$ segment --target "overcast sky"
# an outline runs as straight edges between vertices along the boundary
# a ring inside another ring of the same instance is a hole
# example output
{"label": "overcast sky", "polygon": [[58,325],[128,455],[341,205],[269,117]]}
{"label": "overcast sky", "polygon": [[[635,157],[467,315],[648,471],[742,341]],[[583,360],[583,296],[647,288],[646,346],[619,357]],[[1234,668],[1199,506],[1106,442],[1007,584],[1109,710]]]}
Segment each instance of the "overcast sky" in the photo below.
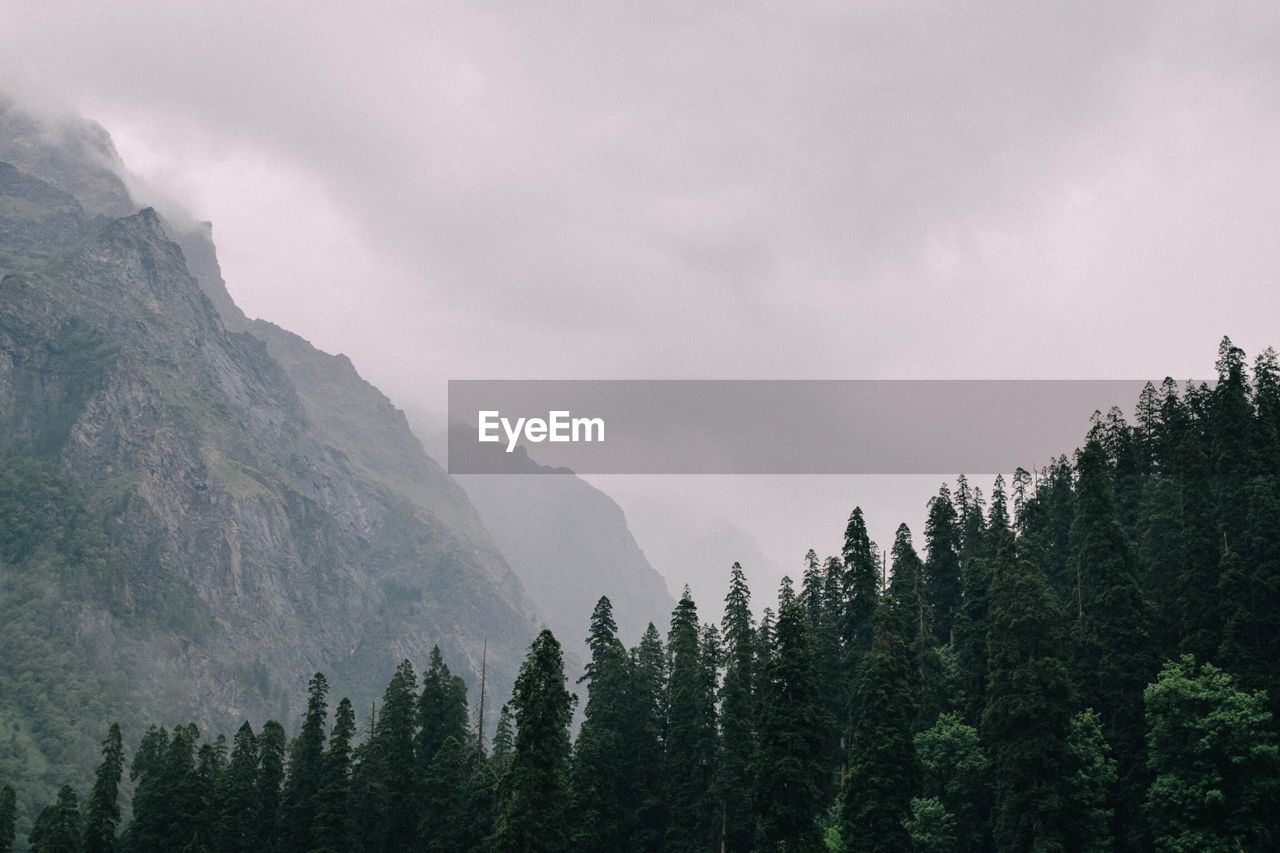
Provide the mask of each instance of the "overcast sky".
{"label": "overcast sky", "polygon": [[213,225],[230,292],[246,311],[292,328],[326,350],[349,354],[364,374],[403,404],[437,404],[448,377],[880,378],[1204,376],[1223,332],[1251,353],[1280,341],[1280,5],[1221,3],[569,3],[253,4],[0,2],[0,84],[29,105],[77,111],[107,126],[130,169]]}

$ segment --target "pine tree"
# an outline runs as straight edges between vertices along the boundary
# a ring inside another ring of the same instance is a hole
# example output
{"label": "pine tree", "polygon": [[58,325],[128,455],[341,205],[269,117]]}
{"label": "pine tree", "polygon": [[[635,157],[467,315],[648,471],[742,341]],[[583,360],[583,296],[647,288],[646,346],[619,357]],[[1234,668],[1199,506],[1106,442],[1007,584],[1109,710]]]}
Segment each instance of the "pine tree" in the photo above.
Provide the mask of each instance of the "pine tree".
{"label": "pine tree", "polygon": [[472,751],[451,734],[438,749],[426,768],[423,778],[424,795],[420,830],[423,850],[445,853],[470,850],[483,839],[483,834],[477,832],[468,809]]}
{"label": "pine tree", "polygon": [[741,565],[736,562],[732,565],[729,591],[726,597],[722,625],[726,646],[727,665],[720,694],[721,711],[720,720],[721,734],[716,787],[722,810],[723,849],[729,853],[744,853],[751,849],[756,822],[751,794],[752,788],[751,767],[756,745],[754,712],[755,652],[756,637],[750,605],[750,593]]}
{"label": "pine tree", "polygon": [[495,729],[492,746],[491,762],[499,779],[507,772],[514,749],[514,733],[511,712],[508,704],[504,703],[501,707]]}
{"label": "pine tree", "polygon": [[228,768],[223,777],[219,796],[220,811],[215,836],[219,853],[250,853],[259,849],[260,838],[258,829],[261,825],[258,778],[260,761],[257,739],[250,724],[245,721],[235,735]]}
{"label": "pine tree", "polygon": [[878,598],[880,578],[878,561],[869,537],[861,508],[856,506],[851,513],[845,532],[842,554],[845,570],[844,586],[847,597],[843,636],[846,648],[850,651],[854,662],[871,647],[872,623]]}
{"label": "pine tree", "polygon": [[1062,619],[1055,597],[1036,565],[1026,561],[1016,562],[1008,555],[996,560],[990,592],[990,661],[987,705],[982,718],[983,738],[991,747],[992,774],[995,781],[994,838],[997,851],[1062,850],[1066,832],[1064,783],[1073,693],[1069,669],[1060,656],[1063,644]]}
{"label": "pine tree", "polygon": [[151,726],[144,734],[130,766],[130,778],[135,784],[133,803],[133,816],[124,834],[124,848],[133,851],[150,851],[163,849],[166,841],[166,813],[165,794],[168,786],[177,780],[166,779],[166,757],[169,752],[169,735],[166,729]]}
{"label": "pine tree", "polygon": [[1075,625],[1078,673],[1086,703],[1100,713],[1107,741],[1115,752],[1122,789],[1131,793],[1122,797],[1116,820],[1129,843],[1137,843],[1130,835],[1140,830],[1135,812],[1122,808],[1146,785],[1143,780],[1142,743],[1143,739],[1142,690],[1156,672],[1149,628],[1150,614],[1137,579],[1133,558],[1114,504],[1104,452],[1097,441],[1088,442],[1077,460],[1076,510],[1071,539],[1078,585],[1078,614]]}
{"label": "pine tree", "polygon": [[350,802],[352,743],[355,733],[355,712],[351,703],[345,696],[336,707],[334,723],[322,764],[321,786],[317,794],[315,837],[317,853],[340,853],[348,848],[351,821],[349,812]]}
{"label": "pine tree", "polygon": [[257,810],[258,819],[257,834],[259,850],[277,850],[280,836],[282,787],[284,782],[287,741],[284,729],[277,721],[271,720],[265,723],[257,739],[259,770],[257,778]]}
{"label": "pine tree", "polygon": [[823,845],[816,821],[822,809],[827,767],[828,732],[833,723],[824,706],[814,659],[809,614],[797,603],[780,610],[775,641],[776,651],[761,676],[760,695],[759,746],[754,764],[755,804],[761,839],[766,848],[793,851],[820,850]]}
{"label": "pine tree", "polygon": [[588,683],[588,696],[582,725],[574,748],[571,775],[571,806],[574,828],[572,839],[573,849],[587,851],[618,851],[624,849],[634,830],[628,786],[631,775],[625,741],[627,736],[629,660],[617,634],[611,603],[607,597],[601,597],[594,608],[587,640],[592,656],[580,681]]}
{"label": "pine tree", "polygon": [[908,684],[905,644],[895,632],[898,622],[886,606],[878,607],[874,619],[875,641],[864,659],[856,680],[856,701],[860,711],[853,724],[848,775],[842,797],[842,837],[847,850],[872,853],[900,851],[909,848],[911,842],[906,823],[910,815],[910,802],[918,772],[911,729],[916,710]]}
{"label": "pine tree", "polygon": [[628,849],[638,853],[661,850],[666,824],[663,736],[666,717],[666,655],[660,635],[651,622],[643,634],[639,644],[630,654],[632,677],[628,692],[629,722],[626,738],[627,749],[631,756],[632,778],[631,799],[635,806],[635,832]]}
{"label": "pine tree", "polygon": [[937,495],[930,500],[925,530],[926,542],[926,557],[923,576],[925,602],[932,615],[936,641],[941,645],[954,642],[954,626],[962,599],[962,585],[960,567],[958,515],[952,502],[950,491],[944,483]]}
{"label": "pine tree", "polygon": [[[913,546],[910,530],[904,523],[897,528],[892,550],[893,564],[893,575],[887,591],[887,598],[893,618],[898,622],[894,632],[904,639],[906,645],[909,686],[914,696],[921,697],[936,681],[936,657],[932,654],[934,639],[931,614],[928,610],[924,587],[923,566]],[[933,702],[921,707],[922,712],[937,709]]]}
{"label": "pine tree", "polygon": [[964,678],[964,702],[967,722],[977,724],[986,700],[988,654],[987,650],[990,573],[984,547],[986,525],[980,491],[970,489],[962,476],[956,489],[962,534],[961,561],[962,602],[954,627],[956,652]]}
{"label": "pine tree", "polygon": [[0,788],[0,853],[11,853],[15,839],[16,809],[16,793],[12,786],[6,784]]}
{"label": "pine tree", "polygon": [[1273,821],[1280,797],[1280,757],[1265,694],[1240,690],[1230,675],[1208,663],[1199,668],[1189,655],[1166,663],[1156,682],[1147,687],[1144,694],[1147,727],[1147,758],[1152,778],[1145,806],[1157,849],[1172,851],[1273,850],[1280,841]]}
{"label": "pine tree", "polygon": [[672,851],[702,851],[712,848],[719,834],[719,813],[713,797],[714,762],[717,745],[714,686],[708,683],[700,639],[696,607],[686,588],[673,613],[668,642],[670,661],[666,739],[666,777],[668,820],[665,837],[665,849]]}
{"label": "pine tree", "polygon": [[469,741],[468,713],[465,682],[459,677],[452,674],[443,660],[438,648],[433,646],[427,671],[423,674],[423,686],[418,705],[418,732],[416,746],[418,759],[424,766],[429,764],[446,739],[452,737],[463,745]]}
{"label": "pine tree", "polygon": [[305,853],[315,847],[315,837],[317,796],[322,782],[324,754],[328,685],[323,673],[315,673],[308,684],[308,702],[302,725],[290,748],[287,778],[284,787],[282,801],[282,830],[285,850]]}
{"label": "pine tree", "polygon": [[96,772],[94,785],[87,804],[84,841],[84,853],[112,853],[118,848],[116,830],[121,818],[118,794],[124,768],[124,754],[121,732],[118,725],[113,723],[103,744],[102,754],[103,759]]}
{"label": "pine tree", "polygon": [[63,786],[58,793],[56,801],[41,811],[28,838],[29,853],[80,853],[82,840],[82,820],[76,795],[70,786]]}
{"label": "pine tree", "polygon": [[1201,661],[1216,661],[1222,632],[1222,608],[1218,594],[1221,559],[1209,463],[1203,449],[1203,441],[1198,431],[1188,429],[1175,451],[1179,478],[1179,570],[1177,575],[1173,617],[1180,637],[1179,650]]}
{"label": "pine tree", "polygon": [[566,687],[561,647],[549,630],[543,630],[534,641],[517,678],[511,703],[516,723],[516,741],[511,766],[502,783],[501,810],[493,845],[497,851],[559,851],[568,849],[567,817],[569,804],[568,767],[570,753],[569,728],[572,711],[572,699]]}

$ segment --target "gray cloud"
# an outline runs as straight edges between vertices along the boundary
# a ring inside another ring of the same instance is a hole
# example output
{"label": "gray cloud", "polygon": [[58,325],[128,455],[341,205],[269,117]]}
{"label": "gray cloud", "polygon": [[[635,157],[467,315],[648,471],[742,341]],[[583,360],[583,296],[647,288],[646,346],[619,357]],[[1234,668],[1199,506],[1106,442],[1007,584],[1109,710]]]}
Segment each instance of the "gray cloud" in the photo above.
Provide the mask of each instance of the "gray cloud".
{"label": "gray cloud", "polygon": [[82,111],[111,129],[124,156],[155,188],[214,222],[232,294],[248,308],[350,356],[394,396],[439,405],[447,377],[1100,377],[1203,374],[1224,331],[1253,352],[1277,340],[1280,191],[1280,12],[1274,4],[1068,3],[959,5],[878,3],[389,4],[376,8],[307,4],[8,4],[0,37],[0,83],[30,102]]}

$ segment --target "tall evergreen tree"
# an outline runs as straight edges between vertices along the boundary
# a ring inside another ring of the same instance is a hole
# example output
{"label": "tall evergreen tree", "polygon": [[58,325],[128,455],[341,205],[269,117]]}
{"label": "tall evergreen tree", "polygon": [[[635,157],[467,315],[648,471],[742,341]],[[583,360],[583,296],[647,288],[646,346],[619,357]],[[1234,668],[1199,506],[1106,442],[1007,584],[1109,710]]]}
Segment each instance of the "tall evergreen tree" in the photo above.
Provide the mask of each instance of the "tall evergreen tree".
{"label": "tall evergreen tree", "polygon": [[1220,659],[1246,688],[1268,690],[1275,709],[1280,709],[1280,670],[1276,667],[1280,657],[1280,633],[1277,629],[1276,615],[1280,610],[1280,478],[1267,476],[1255,478],[1247,488],[1248,510],[1237,551],[1229,552],[1220,583],[1222,592],[1224,619]]}
{"label": "tall evergreen tree", "polygon": [[632,824],[632,803],[628,786],[631,776],[626,745],[628,706],[629,659],[617,636],[611,601],[601,596],[593,611],[588,642],[591,658],[580,681],[588,684],[588,696],[583,721],[574,748],[571,775],[572,848],[585,851],[619,851],[625,848],[635,828]]}
{"label": "tall evergreen tree", "polygon": [[482,841],[484,833],[478,832],[469,809],[471,765],[474,752],[451,734],[440,746],[426,768],[423,778],[423,801],[420,830],[423,850],[447,853],[470,850]]}
{"label": "tall evergreen tree", "polygon": [[666,717],[666,655],[660,635],[651,622],[643,634],[639,644],[631,653],[631,681],[628,694],[630,711],[626,742],[631,757],[632,777],[632,801],[635,805],[635,832],[628,849],[641,853],[660,850],[665,834],[666,821],[663,736]]}
{"label": "tall evergreen tree", "polygon": [[87,804],[84,841],[84,853],[113,853],[118,847],[116,831],[121,818],[118,794],[124,768],[124,752],[121,732],[118,725],[113,723],[110,727],[102,749],[103,759],[96,772],[94,785]]}
{"label": "tall evergreen tree", "polygon": [[260,760],[257,739],[250,724],[246,721],[235,734],[228,768],[223,777],[221,789],[218,798],[220,809],[215,836],[217,840],[216,847],[219,853],[252,853],[260,848],[261,840],[259,830],[261,823],[258,779]]}
{"label": "tall evergreen tree", "polygon": [[281,823],[282,787],[284,782],[287,741],[285,731],[279,722],[270,719],[264,725],[257,739],[259,762],[257,782],[258,849],[266,851],[278,849]]}
{"label": "tall evergreen tree", "polygon": [[1187,429],[1175,452],[1179,479],[1179,570],[1177,575],[1173,617],[1179,636],[1179,649],[1201,661],[1216,661],[1222,632],[1222,609],[1218,594],[1221,559],[1209,463],[1198,430]]}
{"label": "tall evergreen tree", "polygon": [[954,642],[954,625],[962,599],[962,585],[960,569],[960,541],[959,518],[951,499],[950,489],[944,484],[937,495],[931,499],[925,528],[926,544],[926,557],[923,573],[925,601],[933,617],[933,624],[936,640],[940,645]]}
{"label": "tall evergreen tree", "polygon": [[1073,694],[1069,668],[1061,658],[1063,635],[1057,601],[1037,567],[1028,561],[1017,562],[1007,555],[996,560],[990,592],[990,661],[987,706],[982,719],[983,739],[991,745],[992,773],[995,780],[994,839],[997,851],[1062,850],[1066,834],[1064,781]]}
{"label": "tall evergreen tree", "polygon": [[755,803],[762,844],[768,849],[795,851],[817,851],[823,847],[816,822],[822,806],[827,766],[828,731],[833,724],[823,704],[813,652],[809,614],[797,603],[780,610],[776,636],[776,651],[762,675],[760,689],[759,746],[755,763]]}
{"label": "tall evergreen tree", "polygon": [[1112,849],[1113,835],[1112,825],[1113,813],[1110,800],[1117,775],[1115,764],[1104,736],[1099,716],[1089,708],[1072,716],[1067,746],[1066,784],[1064,788],[1064,838],[1066,849],[1083,853],[1103,853]]}
{"label": "tall evergreen tree", "polygon": [[1087,704],[1100,713],[1107,741],[1115,752],[1122,788],[1131,794],[1122,798],[1116,818],[1129,843],[1138,843],[1132,834],[1142,829],[1135,811],[1123,808],[1145,785],[1143,780],[1142,743],[1143,739],[1142,690],[1156,672],[1150,632],[1150,614],[1137,579],[1134,560],[1115,507],[1103,448],[1095,441],[1088,442],[1077,460],[1076,510],[1071,539],[1078,585],[1078,614],[1075,625],[1078,674]]}
{"label": "tall evergreen tree", "polygon": [[71,786],[63,786],[58,793],[56,801],[41,811],[28,838],[29,853],[80,853],[82,846],[82,820],[77,798]]}
{"label": "tall evergreen tree", "polygon": [[936,658],[931,654],[934,641],[932,617],[928,609],[924,585],[923,566],[913,546],[910,530],[904,523],[897,528],[891,554],[893,559],[893,575],[887,591],[887,598],[891,612],[898,623],[895,631],[904,641],[906,647],[909,684],[914,695],[920,697],[927,684],[935,681]]}
{"label": "tall evergreen tree", "polygon": [[844,588],[847,597],[843,636],[846,647],[855,661],[871,647],[872,623],[878,599],[880,583],[880,569],[874,549],[869,537],[861,508],[856,506],[851,513],[845,531],[842,557],[845,568]]}
{"label": "tall evergreen tree", "polygon": [[495,729],[492,746],[491,761],[495,772],[499,779],[504,775],[509,767],[510,761],[514,752],[514,728],[509,705],[505,703],[501,706]]}
{"label": "tall evergreen tree", "polygon": [[315,847],[316,810],[323,773],[328,684],[323,673],[315,673],[309,682],[307,706],[302,725],[290,748],[288,771],[282,798],[282,831],[285,850],[306,853]]}
{"label": "tall evergreen tree", "polygon": [[911,840],[906,825],[910,812],[910,802],[918,772],[911,729],[916,710],[908,683],[905,642],[895,633],[899,624],[886,606],[880,606],[875,613],[875,641],[869,653],[864,657],[856,682],[856,701],[860,711],[854,719],[851,740],[849,771],[842,797],[842,837],[847,850],[872,853],[899,851],[910,848]]}
{"label": "tall evergreen tree", "polygon": [[673,851],[703,851],[712,847],[719,835],[719,813],[713,795],[714,765],[717,742],[714,685],[708,682],[695,605],[686,588],[673,613],[668,642],[670,662],[666,740],[666,776],[668,818],[665,837],[665,849]]}
{"label": "tall evergreen tree", "polygon": [[315,838],[318,853],[338,853],[347,847],[350,830],[350,795],[352,743],[355,733],[355,712],[351,703],[345,696],[336,707],[334,723],[322,764],[321,785],[317,794]]}
{"label": "tall evergreen tree", "polygon": [[447,738],[451,737],[465,745],[469,739],[468,713],[465,682],[458,676],[451,673],[437,647],[433,646],[427,670],[423,674],[423,686],[418,705],[418,733],[415,747],[419,761],[426,767]]}
{"label": "tall evergreen tree", "polygon": [[566,851],[569,841],[566,822],[569,804],[568,769],[570,754],[569,730],[573,699],[566,688],[561,647],[550,631],[544,629],[534,641],[517,678],[511,703],[516,723],[516,741],[511,766],[502,783],[500,815],[493,843],[495,851]]}
{"label": "tall evergreen tree", "polygon": [[990,570],[985,554],[985,521],[981,492],[970,489],[962,476],[957,486],[957,499],[962,532],[961,563],[962,601],[954,628],[957,657],[963,674],[965,715],[968,722],[977,724],[986,700],[988,653],[987,643],[988,633]]}
{"label": "tall evergreen tree", "polygon": [[756,637],[750,605],[750,592],[741,565],[735,562],[732,566],[722,625],[726,648],[727,665],[720,694],[721,712],[720,716],[721,746],[717,769],[716,788],[722,811],[721,830],[724,850],[728,853],[744,853],[752,849],[756,820],[752,797],[753,780],[751,766],[756,749],[755,702],[755,677]]}

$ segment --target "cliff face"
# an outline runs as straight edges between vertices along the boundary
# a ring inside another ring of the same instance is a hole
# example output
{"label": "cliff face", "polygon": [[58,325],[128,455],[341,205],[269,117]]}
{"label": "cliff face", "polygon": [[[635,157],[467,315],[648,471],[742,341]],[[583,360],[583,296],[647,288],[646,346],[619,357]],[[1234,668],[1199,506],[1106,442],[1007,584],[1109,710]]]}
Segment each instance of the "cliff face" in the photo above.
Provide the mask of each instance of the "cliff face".
{"label": "cliff face", "polygon": [[[434,643],[469,682],[478,680],[481,644],[487,640],[490,696],[506,696],[535,625],[532,606],[464,496],[421,450],[400,413],[341,356],[328,356],[277,326],[247,322],[225,293],[207,231],[173,234],[151,209],[120,216],[128,197],[99,170],[98,155],[83,158],[83,138],[68,153],[0,108],[0,143],[20,164],[0,163],[0,453],[9,471],[32,472],[0,489],[0,510],[19,520],[73,508],[86,545],[45,555],[37,533],[0,540],[1,623],[28,628],[6,632],[0,679],[0,726],[23,734],[0,746],[0,770],[61,785],[68,742],[90,755],[110,719],[122,719],[132,740],[143,722],[193,721],[224,732],[246,717],[258,724],[271,715],[291,725],[310,673],[324,670],[336,690],[366,709],[403,657],[421,665]],[[96,696],[92,703],[24,679],[17,661],[49,658],[53,649],[66,656],[67,677]],[[58,502],[41,502],[48,489],[60,489]]]}

